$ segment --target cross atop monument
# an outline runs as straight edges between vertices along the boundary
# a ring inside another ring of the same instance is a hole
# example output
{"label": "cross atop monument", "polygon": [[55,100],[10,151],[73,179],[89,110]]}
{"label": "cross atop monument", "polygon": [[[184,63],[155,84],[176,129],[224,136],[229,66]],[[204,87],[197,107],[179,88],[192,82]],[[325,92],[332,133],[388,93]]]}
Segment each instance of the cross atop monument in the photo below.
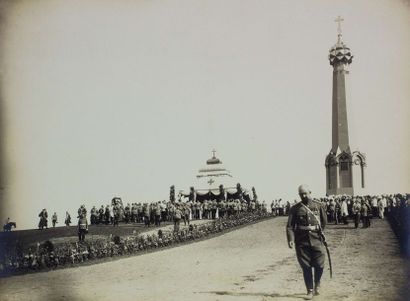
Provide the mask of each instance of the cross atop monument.
{"label": "cross atop monument", "polygon": [[340,37],[342,33],[341,26],[341,22],[345,21],[344,20],[341,16],[339,16],[335,19],[335,23],[336,21],[338,24],[338,28],[337,30]]}
{"label": "cross atop monument", "polygon": [[216,150],[214,149],[212,150],[213,156],[213,158],[217,158],[215,156]]}

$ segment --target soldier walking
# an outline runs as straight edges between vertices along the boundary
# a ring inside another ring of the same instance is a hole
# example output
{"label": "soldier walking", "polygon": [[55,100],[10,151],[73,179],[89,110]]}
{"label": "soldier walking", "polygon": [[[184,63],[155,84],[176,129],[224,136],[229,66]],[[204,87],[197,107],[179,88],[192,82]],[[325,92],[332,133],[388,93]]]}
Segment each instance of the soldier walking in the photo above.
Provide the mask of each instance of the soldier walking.
{"label": "soldier walking", "polygon": [[[320,295],[320,282],[324,267],[325,259],[325,248],[321,230],[325,227],[327,218],[325,210],[321,203],[312,199],[310,189],[305,185],[301,185],[298,190],[301,201],[293,206],[290,210],[286,229],[289,248],[293,249],[295,246],[297,259],[303,271],[303,276],[307,291],[306,300],[313,299],[313,295]],[[314,279],[313,277],[312,268],[314,271]]]}

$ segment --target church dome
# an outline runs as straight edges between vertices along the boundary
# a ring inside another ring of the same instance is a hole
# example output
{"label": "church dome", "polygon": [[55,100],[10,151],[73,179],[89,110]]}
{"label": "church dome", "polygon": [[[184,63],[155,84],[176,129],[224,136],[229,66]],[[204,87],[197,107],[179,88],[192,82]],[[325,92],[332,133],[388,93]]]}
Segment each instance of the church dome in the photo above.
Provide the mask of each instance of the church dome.
{"label": "church dome", "polygon": [[207,165],[216,164],[220,164],[223,163],[219,160],[221,159],[219,159],[214,156],[213,157],[207,160],[206,163]]}
{"label": "church dome", "polygon": [[226,175],[229,174],[229,171],[225,169],[223,165],[221,160],[215,156],[215,151],[213,151],[213,156],[209,159],[206,162],[206,166],[202,168],[199,169],[199,173],[197,177],[208,176],[211,174],[214,176],[222,175]]}

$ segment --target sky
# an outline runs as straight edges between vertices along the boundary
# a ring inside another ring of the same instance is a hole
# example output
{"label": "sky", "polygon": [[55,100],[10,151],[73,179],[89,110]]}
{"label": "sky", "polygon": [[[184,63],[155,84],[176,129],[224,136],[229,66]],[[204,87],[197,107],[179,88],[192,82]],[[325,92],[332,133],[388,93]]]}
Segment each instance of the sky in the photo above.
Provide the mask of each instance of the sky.
{"label": "sky", "polygon": [[115,195],[127,202],[147,202],[168,199],[170,186],[186,190],[195,182],[195,176],[215,149],[218,157],[242,186],[256,189],[259,199],[269,201],[278,198],[292,200],[297,198],[297,188],[302,182],[309,185],[314,196],[325,196],[325,158],[331,147],[332,68],[327,59],[329,49],[337,42],[336,16],[343,16],[342,39],[352,50],[354,57],[349,69],[347,108],[351,149],[366,153],[366,192],[370,194],[409,192],[410,168],[409,116],[410,110],[410,2],[401,0],[359,1],[280,1],[237,0],[217,1],[37,1],[0,1],[0,57],[1,207],[0,218],[15,220],[20,229],[37,227],[39,211],[46,207],[50,215],[56,211],[62,224],[66,210],[74,215],[82,203],[88,208],[108,204]]}

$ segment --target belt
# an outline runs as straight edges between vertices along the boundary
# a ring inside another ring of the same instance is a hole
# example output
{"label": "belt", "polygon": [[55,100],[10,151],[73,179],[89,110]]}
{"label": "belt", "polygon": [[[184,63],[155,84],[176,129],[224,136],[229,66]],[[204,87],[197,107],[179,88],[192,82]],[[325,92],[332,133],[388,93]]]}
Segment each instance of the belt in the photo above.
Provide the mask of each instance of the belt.
{"label": "belt", "polygon": [[302,230],[311,230],[309,231],[319,230],[319,226],[317,225],[307,226],[303,226],[299,225],[298,224],[297,229]]}

